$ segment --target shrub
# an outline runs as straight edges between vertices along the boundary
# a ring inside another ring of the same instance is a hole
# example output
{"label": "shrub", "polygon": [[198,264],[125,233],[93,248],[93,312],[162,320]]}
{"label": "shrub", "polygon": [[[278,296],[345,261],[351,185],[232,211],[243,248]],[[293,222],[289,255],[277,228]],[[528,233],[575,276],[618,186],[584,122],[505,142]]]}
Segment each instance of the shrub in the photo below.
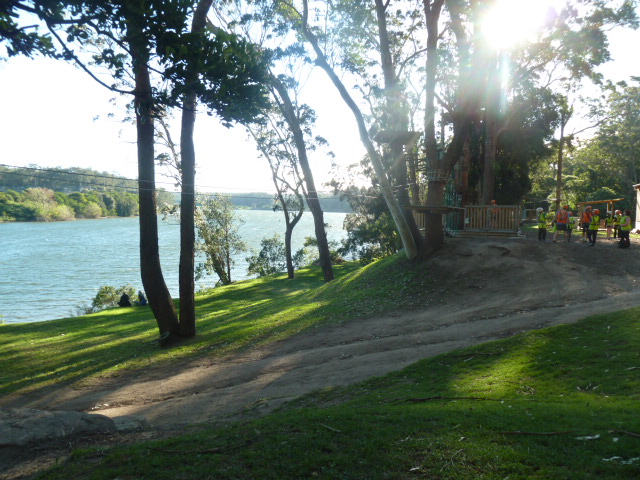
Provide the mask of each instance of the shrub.
{"label": "shrub", "polygon": [[123,293],[126,293],[132,301],[137,295],[136,289],[132,285],[127,285],[117,288],[113,286],[108,285],[100,287],[90,306],[77,304],[75,314],[80,315],[94,313],[104,309],[116,307],[118,306],[118,302]]}

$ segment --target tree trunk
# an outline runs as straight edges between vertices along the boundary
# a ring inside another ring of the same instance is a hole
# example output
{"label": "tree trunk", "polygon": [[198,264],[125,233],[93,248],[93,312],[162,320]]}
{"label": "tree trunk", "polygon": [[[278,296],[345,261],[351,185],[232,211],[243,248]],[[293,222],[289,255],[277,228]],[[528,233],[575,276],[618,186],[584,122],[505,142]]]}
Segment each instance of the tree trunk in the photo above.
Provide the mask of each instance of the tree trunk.
{"label": "tree trunk", "polygon": [[[444,0],[423,0],[427,30],[426,87],[425,112],[425,145],[427,165],[437,165],[439,161],[435,128],[435,88],[437,72],[439,61],[439,55],[437,50],[439,37],[438,24]],[[444,243],[442,219],[442,214],[427,212],[425,220],[425,248],[429,251],[437,251]],[[432,180],[428,182],[426,204],[435,206],[444,204],[444,183]]]}
{"label": "tree trunk", "polygon": [[[398,83],[393,58],[391,54],[389,38],[386,21],[386,4],[381,0],[375,0],[382,69],[384,77],[386,104],[386,124],[389,131],[399,133],[408,131],[408,110],[403,106],[402,92]],[[424,250],[425,240],[420,231],[411,210],[407,208],[410,204],[406,157],[403,144],[397,141],[392,141],[390,145],[392,177],[395,181],[395,187],[398,202],[402,210],[406,225],[411,233],[414,242],[419,252]]]}
{"label": "tree trunk", "polygon": [[148,62],[148,46],[142,42],[145,37],[137,18],[129,18],[127,26],[127,41],[130,47],[135,81],[135,98],[134,103],[136,114],[138,166],[141,279],[151,309],[157,322],[161,336],[165,343],[180,332],[176,311],[162,273],[159,255],[155,186],[154,143],[155,135],[153,113],[153,102]]}
{"label": "tree trunk", "polygon": [[486,100],[484,120],[485,126],[484,158],[481,203],[488,206],[495,197],[495,165],[497,149],[497,140],[499,129],[500,92],[499,63],[498,56],[496,52],[487,51],[486,94]]}
{"label": "tree trunk", "polygon": [[[300,209],[292,216],[290,212],[285,198],[276,174],[275,167],[269,159],[270,165],[272,169],[272,178],[277,191],[277,196],[283,210],[286,225],[285,234],[285,254],[287,273],[289,279],[295,279],[295,270],[293,262],[292,243],[292,236],[295,227],[303,215],[304,200],[297,190],[295,193],[300,203]],[[299,189],[299,182],[297,185]]]}
{"label": "tree trunk", "polygon": [[436,162],[438,157],[437,142],[435,132],[435,88],[438,65],[439,65],[439,55],[437,50],[439,37],[438,24],[441,11],[444,0],[437,0],[433,2],[429,0],[423,0],[427,29],[427,41],[426,76],[425,121],[425,146],[427,158],[427,162]]}
{"label": "tree trunk", "polygon": [[284,244],[285,242],[285,251],[287,274],[288,278],[291,279],[295,278],[295,271],[293,263],[292,254],[292,241],[293,227],[288,221],[286,226]]}
{"label": "tree trunk", "polygon": [[323,272],[324,281],[328,282],[334,279],[330,253],[323,213],[319,200],[312,172],[309,163],[303,133],[286,88],[277,78],[272,77],[272,82],[278,93],[282,101],[283,113],[292,131],[297,151],[299,164],[302,170],[304,179],[306,186],[306,199],[314,220],[314,228],[318,246],[320,265]]}
{"label": "tree trunk", "polygon": [[556,197],[556,211],[560,210],[560,206],[562,194],[562,186],[563,164],[563,149],[565,141],[564,134],[564,130],[568,121],[569,117],[568,115],[566,118],[564,112],[562,112],[560,121],[560,136],[558,149],[557,162],[557,174]]}
{"label": "tree trunk", "polygon": [[[453,167],[462,155],[465,142],[470,130],[471,124],[471,115],[466,114],[456,125],[454,131],[454,136],[444,157],[435,164],[433,172],[443,172],[441,173],[431,173],[428,179],[427,205],[433,207],[444,206],[444,188],[447,182]],[[426,216],[426,230],[427,254],[435,251],[442,247],[444,240],[442,214],[437,212],[429,212]],[[467,107],[463,104],[462,111],[467,112],[474,107]]]}
{"label": "tree trunk", "polygon": [[[479,47],[471,55],[470,44],[465,32],[461,18],[461,10],[462,4],[457,2],[447,2],[451,19],[451,28],[455,35],[459,54],[459,80],[455,116],[452,116],[454,131],[453,137],[444,157],[430,161],[427,173],[428,185],[427,205],[435,208],[444,206],[444,188],[450,177],[452,170],[463,154],[464,146],[473,124],[473,120],[477,115],[484,86],[484,82],[477,82],[473,72],[483,71],[483,61]],[[444,241],[442,214],[437,212],[429,212],[426,216],[426,238],[428,253],[437,250],[443,245]],[[472,9],[476,5],[472,1]]]}
{"label": "tree trunk", "polygon": [[370,138],[369,133],[360,110],[344,85],[328,63],[318,43],[318,39],[307,27],[308,5],[306,0],[304,4],[304,11],[301,28],[301,32],[311,45],[316,55],[316,62],[327,74],[356,119],[360,138],[372,163],[383,196],[400,236],[408,260],[415,260],[419,255],[419,251],[402,209],[394,195],[393,190],[386,173],[383,163]]}
{"label": "tree trunk", "polygon": [[195,152],[193,137],[195,122],[195,113],[196,101],[195,96],[190,94],[183,100],[182,111],[180,148],[181,148],[181,162],[180,166],[181,180],[180,229],[179,293],[180,297],[180,335],[187,337],[194,336],[196,332],[195,325],[195,283],[194,279],[195,263]]}
{"label": "tree trunk", "polygon": [[484,165],[482,181],[482,187],[481,204],[489,205],[495,194],[495,166],[497,147],[498,124],[497,119],[491,109],[487,109],[485,120],[485,128],[484,161]]}
{"label": "tree trunk", "polygon": [[[193,137],[195,128],[197,99],[195,94],[189,93],[184,96],[182,107],[180,150],[181,194],[180,217],[180,253],[179,276],[180,314],[180,335],[187,337],[195,336],[196,332],[195,301],[195,283],[194,278],[195,264],[195,149]],[[191,28],[192,33],[202,32],[206,24],[206,16],[213,0],[200,0],[195,10]],[[187,79],[187,84],[195,84],[198,80],[197,72],[191,70]]]}

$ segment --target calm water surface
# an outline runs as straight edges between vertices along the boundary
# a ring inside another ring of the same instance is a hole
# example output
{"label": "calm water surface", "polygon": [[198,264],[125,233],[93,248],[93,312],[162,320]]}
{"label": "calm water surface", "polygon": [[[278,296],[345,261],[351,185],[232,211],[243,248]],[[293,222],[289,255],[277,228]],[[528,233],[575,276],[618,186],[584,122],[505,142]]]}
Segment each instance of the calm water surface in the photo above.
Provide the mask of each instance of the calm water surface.
{"label": "calm water surface", "polygon": [[[55,319],[74,315],[76,305],[90,304],[101,285],[121,286],[128,284],[142,290],[139,265],[138,218],[115,218],[107,219],[44,223],[0,223],[0,318],[6,323],[30,322]],[[244,210],[236,212],[245,222],[238,232],[250,248],[259,250],[261,239],[277,233],[284,238],[284,220],[281,212]],[[160,256],[166,283],[173,297],[178,297],[179,225],[159,220]],[[313,219],[310,213],[305,213],[294,231],[293,250],[301,249],[305,236],[314,236]],[[325,222],[329,225],[328,234],[330,240],[340,240],[347,235],[342,228],[345,213],[325,213]],[[232,280],[247,279],[246,252],[236,256]],[[196,283],[196,289],[214,286],[218,277],[210,277]]]}

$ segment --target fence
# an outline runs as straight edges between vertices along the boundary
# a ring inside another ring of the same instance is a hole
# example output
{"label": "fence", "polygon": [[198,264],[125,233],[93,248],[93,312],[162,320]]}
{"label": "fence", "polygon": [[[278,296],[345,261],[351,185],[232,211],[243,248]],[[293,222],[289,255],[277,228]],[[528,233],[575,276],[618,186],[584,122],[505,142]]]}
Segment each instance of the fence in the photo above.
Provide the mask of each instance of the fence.
{"label": "fence", "polygon": [[510,232],[514,233],[518,232],[521,221],[520,214],[520,206],[476,205],[478,206],[469,206],[465,207],[464,231],[489,232]]}
{"label": "fence", "polygon": [[443,214],[444,229],[454,235],[460,235],[467,232],[471,237],[474,232],[485,234],[508,235],[518,234],[522,220],[521,215],[521,208],[517,206],[478,205],[463,207],[437,207],[417,206],[409,207],[413,212],[414,218],[419,229],[423,231],[426,229],[426,212]]}

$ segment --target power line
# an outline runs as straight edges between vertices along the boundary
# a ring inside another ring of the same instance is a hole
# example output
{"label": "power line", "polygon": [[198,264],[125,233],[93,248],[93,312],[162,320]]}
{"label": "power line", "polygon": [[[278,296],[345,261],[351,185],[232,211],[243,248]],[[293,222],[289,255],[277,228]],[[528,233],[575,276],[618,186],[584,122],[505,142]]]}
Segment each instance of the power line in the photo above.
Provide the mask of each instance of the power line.
{"label": "power line", "polygon": [[[72,172],[61,170],[36,167],[26,167],[3,164],[0,164],[0,167],[10,168],[40,172],[44,172],[74,176],[107,179],[111,181],[118,180],[137,183],[137,179],[107,175],[76,172]],[[47,176],[37,176],[38,179],[79,184],[82,182],[76,180],[70,180]],[[131,194],[140,190],[139,186],[132,187],[120,185],[108,185],[109,188],[128,190]],[[341,191],[337,195],[344,194],[364,198],[379,198],[381,195],[367,195],[363,194],[355,195],[351,192]],[[249,199],[268,200],[273,198],[273,195],[266,197],[249,196],[245,197],[237,195],[233,195],[234,198],[243,199]],[[10,172],[0,172],[12,175],[28,177],[31,175],[24,173]],[[202,185],[196,185],[197,188],[205,188],[216,189],[217,187]],[[107,185],[98,183],[87,183],[87,185],[107,187]],[[175,182],[162,182],[156,181],[155,184],[168,184],[175,186]],[[330,194],[335,192],[327,191],[316,191],[315,194]],[[253,190],[248,192],[244,191],[241,193],[266,193]],[[142,191],[154,191],[154,189],[149,189],[143,188]],[[404,187],[396,186],[395,191]],[[196,192],[196,196],[204,194]],[[207,192],[207,194],[212,195],[214,193]],[[227,190],[228,187],[221,187]],[[172,193],[182,193],[180,192],[169,192]]]}

